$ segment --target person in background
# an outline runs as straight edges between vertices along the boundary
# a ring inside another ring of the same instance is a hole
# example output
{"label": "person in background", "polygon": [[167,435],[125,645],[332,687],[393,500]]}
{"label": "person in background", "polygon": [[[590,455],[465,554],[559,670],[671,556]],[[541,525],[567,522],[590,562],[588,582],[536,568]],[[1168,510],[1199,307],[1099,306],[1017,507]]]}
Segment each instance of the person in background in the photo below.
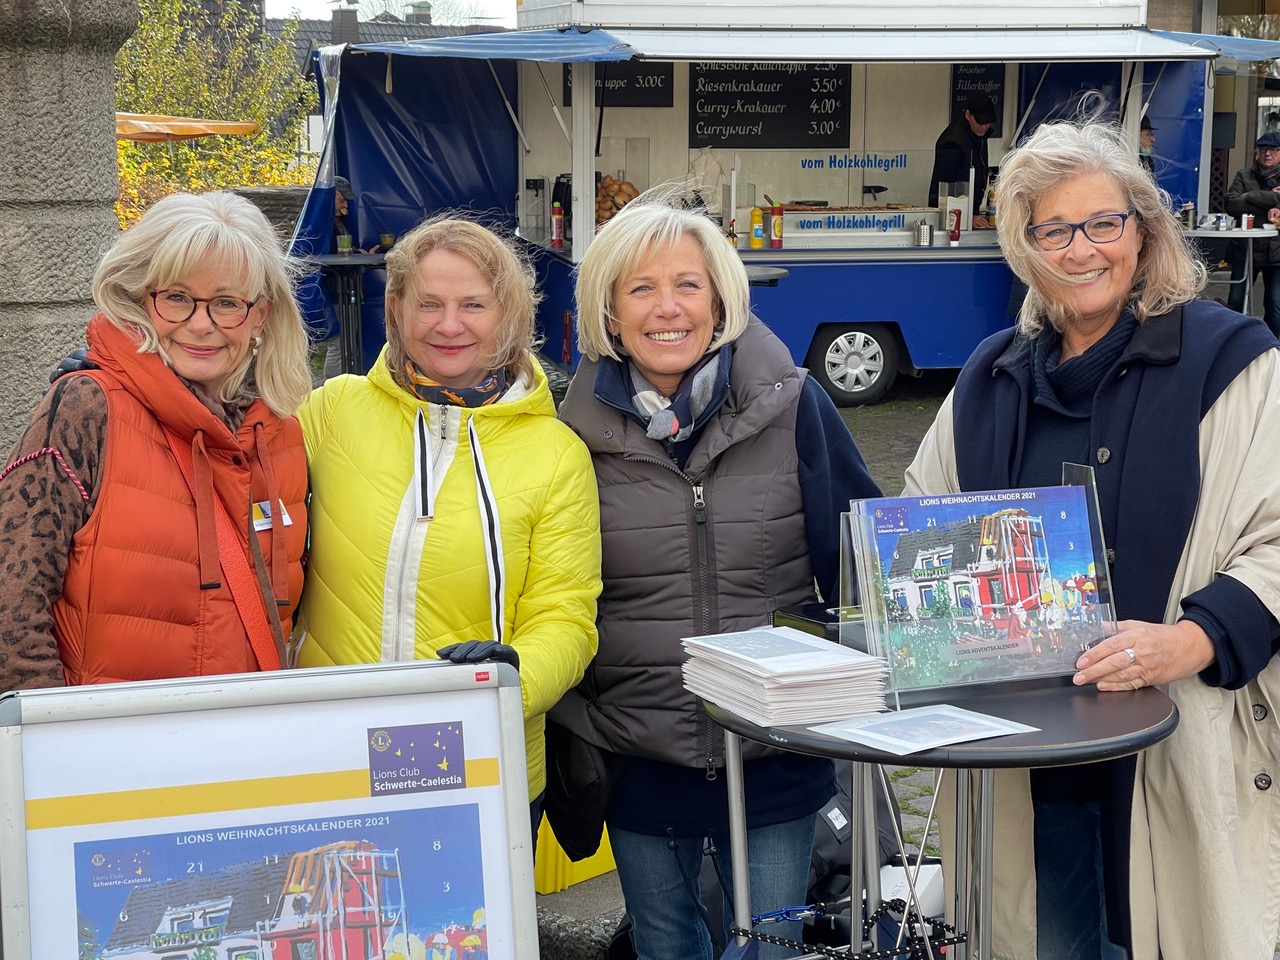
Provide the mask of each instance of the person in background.
{"label": "person in background", "polygon": [[979,212],[986,196],[990,173],[987,142],[996,121],[995,107],[990,97],[982,93],[973,93],[968,96],[963,114],[952,121],[936,139],[933,170],[930,176],[928,206],[937,206],[939,202],[938,182],[968,184],[970,167],[974,172],[973,197],[973,225],[976,230],[989,227],[987,218]]}
{"label": "person in background", "polygon": [[[1280,132],[1266,132],[1256,140],[1255,163],[1238,171],[1226,196],[1225,206],[1228,213],[1235,217],[1248,213],[1255,215],[1258,226],[1265,223],[1280,224]],[[1239,312],[1248,312],[1250,305],[1245,303],[1246,243],[1253,242],[1253,270],[1262,274],[1264,295],[1264,320],[1272,332],[1280,336],[1280,237],[1265,237],[1255,240],[1232,240],[1228,245],[1227,259],[1231,264],[1231,288],[1227,305]]]}
{"label": "person in background", "polygon": [[230,192],[201,195],[174,194],[159,201],[107,251],[95,274],[92,293],[101,312],[88,323],[89,359],[96,369],[60,377],[46,394],[0,475],[0,588],[0,690],[245,672],[279,668],[287,663],[286,644],[303,579],[302,558],[307,532],[307,473],[301,431],[293,413],[310,390],[306,334],[292,294],[296,272],[262,212]]}
{"label": "person in background", "polygon": [[1155,130],[1148,116],[1143,116],[1140,122],[1139,153],[1139,160],[1148,173],[1154,176],[1154,163],[1153,150],[1156,143]]}
{"label": "person in background", "polygon": [[[351,229],[347,221],[349,216],[349,204],[356,198],[349,180],[341,176],[334,176],[334,217],[332,235],[329,253],[336,254],[339,249],[339,236],[351,236]],[[324,341],[323,377],[327,380],[342,373],[341,336],[334,336]],[[331,302],[336,300],[338,290],[332,277],[325,277]],[[354,238],[352,252],[366,252],[354,248]]]}
{"label": "person in background", "polygon": [[[713,837],[722,861],[728,860],[728,816],[722,735],[681,682],[682,638],[767,625],[776,608],[816,599],[815,578],[823,597],[837,597],[839,517],[852,499],[879,496],[856,447],[832,402],[750,310],[748,282],[743,264],[712,222],[660,189],[631,202],[601,229],[580,266],[576,287],[582,360],[560,409],[561,418],[588,444],[599,484],[604,582],[599,621],[600,645],[583,681],[553,709],[552,719],[609,754],[621,766],[605,818],[639,960],[700,960],[713,954],[697,884],[705,836]],[[804,904],[817,810],[836,792],[830,761],[744,744],[752,913]],[[799,939],[799,923],[770,926],[769,934]],[[761,957],[792,956],[791,949],[765,946]],[[732,867],[725,861],[720,875],[729,882]]]}
{"label": "person in background", "polygon": [[335,190],[334,194],[335,206],[333,229],[333,240],[330,252],[335,254],[338,250],[338,237],[344,235],[351,236],[352,232],[347,222],[350,210],[349,203],[356,198],[349,180],[341,176],[334,176],[334,182]]}
{"label": "person in background", "polygon": [[404,235],[387,255],[386,344],[368,376],[344,375],[325,381],[300,410],[312,482],[312,541],[299,625],[307,634],[299,649],[299,666],[446,658],[463,663],[492,657],[516,665],[521,675],[532,822],[535,837],[544,787],[544,714],[581,676],[596,647],[596,600],[601,588],[597,490],[587,449],[558,420],[545,376],[533,353],[537,296],[532,268],[492,231],[466,220],[436,217]]}
{"label": "person in background", "polygon": [[1189,250],[1165,193],[1157,188],[1120,129],[1107,123],[1046,123],[1003,161],[998,186],[1000,246],[1013,271],[1030,286],[1016,326],[986,339],[969,359],[905,475],[908,496],[1061,484],[1064,461],[1094,467],[1118,631],[1080,655],[1075,682],[1115,696],[1157,685],[1176,702],[1181,722],[1173,736],[1136,757],[1069,768],[997,772],[997,806],[1003,811],[995,861],[994,951],[1008,960],[1196,960],[1207,957],[1259,960],[1272,957],[1280,915],[1280,860],[1268,838],[1280,836],[1280,812],[1271,783],[1280,766],[1273,710],[1280,699],[1280,475],[1273,462],[1280,443],[1280,356],[1276,338],[1260,323],[1197,297],[1206,282],[1205,266]]}

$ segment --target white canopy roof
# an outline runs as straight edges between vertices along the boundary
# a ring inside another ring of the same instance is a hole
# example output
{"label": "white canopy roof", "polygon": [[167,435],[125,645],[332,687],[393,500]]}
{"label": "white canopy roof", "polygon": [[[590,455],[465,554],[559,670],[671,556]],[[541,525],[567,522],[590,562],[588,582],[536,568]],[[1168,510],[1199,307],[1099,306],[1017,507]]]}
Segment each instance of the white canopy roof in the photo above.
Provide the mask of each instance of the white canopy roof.
{"label": "white canopy roof", "polygon": [[1219,51],[1158,36],[1144,29],[932,30],[673,30],[607,28],[606,32],[645,59],[697,61],[884,62],[1010,62],[1213,59]]}

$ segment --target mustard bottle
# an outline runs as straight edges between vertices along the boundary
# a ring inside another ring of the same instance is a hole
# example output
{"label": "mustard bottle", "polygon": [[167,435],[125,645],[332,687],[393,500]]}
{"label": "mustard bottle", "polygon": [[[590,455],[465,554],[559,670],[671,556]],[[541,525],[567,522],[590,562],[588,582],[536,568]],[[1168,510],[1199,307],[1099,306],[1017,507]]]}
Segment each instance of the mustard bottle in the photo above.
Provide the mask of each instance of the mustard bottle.
{"label": "mustard bottle", "polygon": [[763,212],[760,207],[753,207],[751,211],[750,220],[750,230],[749,249],[763,249],[764,245],[764,233]]}

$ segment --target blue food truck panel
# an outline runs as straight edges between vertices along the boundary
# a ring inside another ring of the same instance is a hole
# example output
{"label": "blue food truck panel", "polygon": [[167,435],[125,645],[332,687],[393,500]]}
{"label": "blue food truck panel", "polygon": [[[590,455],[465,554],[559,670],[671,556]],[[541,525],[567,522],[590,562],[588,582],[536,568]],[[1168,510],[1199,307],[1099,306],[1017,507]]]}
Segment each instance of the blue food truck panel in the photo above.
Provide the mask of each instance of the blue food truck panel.
{"label": "blue food truck panel", "polygon": [[781,263],[790,273],[775,286],[752,287],[754,311],[783,339],[797,363],[805,364],[824,326],[883,324],[900,339],[902,363],[921,369],[960,367],[980,340],[1011,323],[1009,303],[1012,274],[1001,257],[946,256],[951,251],[930,250],[926,257],[856,259],[847,254],[839,259],[800,260]]}

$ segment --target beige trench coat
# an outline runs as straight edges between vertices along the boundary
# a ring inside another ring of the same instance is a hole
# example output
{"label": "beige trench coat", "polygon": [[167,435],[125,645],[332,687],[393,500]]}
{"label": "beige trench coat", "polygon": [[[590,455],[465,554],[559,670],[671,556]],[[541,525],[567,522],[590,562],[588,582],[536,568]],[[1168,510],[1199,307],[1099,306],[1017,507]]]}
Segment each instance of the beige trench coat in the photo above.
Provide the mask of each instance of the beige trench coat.
{"label": "beige trench coat", "polygon": [[[1166,692],[1177,703],[1181,721],[1173,736],[1138,757],[1131,824],[1130,885],[1133,960],[1272,960],[1280,916],[1280,661],[1275,657],[1260,675],[1238,691],[1210,688],[1195,676],[1169,684]],[[1275,615],[1280,616],[1280,351],[1267,351],[1240,373],[1202,420],[1199,447],[1203,490],[1167,603],[1165,623],[1177,621],[1181,599],[1225,573],[1247,585]],[[994,931],[994,953],[1006,960],[1032,960],[1036,957],[1035,886],[1032,839],[1033,819],[1027,771],[997,771]],[[906,473],[906,495],[959,492],[949,396]],[[955,805],[948,779],[940,790],[939,805]],[[943,811],[944,846],[951,847],[949,811]]]}

